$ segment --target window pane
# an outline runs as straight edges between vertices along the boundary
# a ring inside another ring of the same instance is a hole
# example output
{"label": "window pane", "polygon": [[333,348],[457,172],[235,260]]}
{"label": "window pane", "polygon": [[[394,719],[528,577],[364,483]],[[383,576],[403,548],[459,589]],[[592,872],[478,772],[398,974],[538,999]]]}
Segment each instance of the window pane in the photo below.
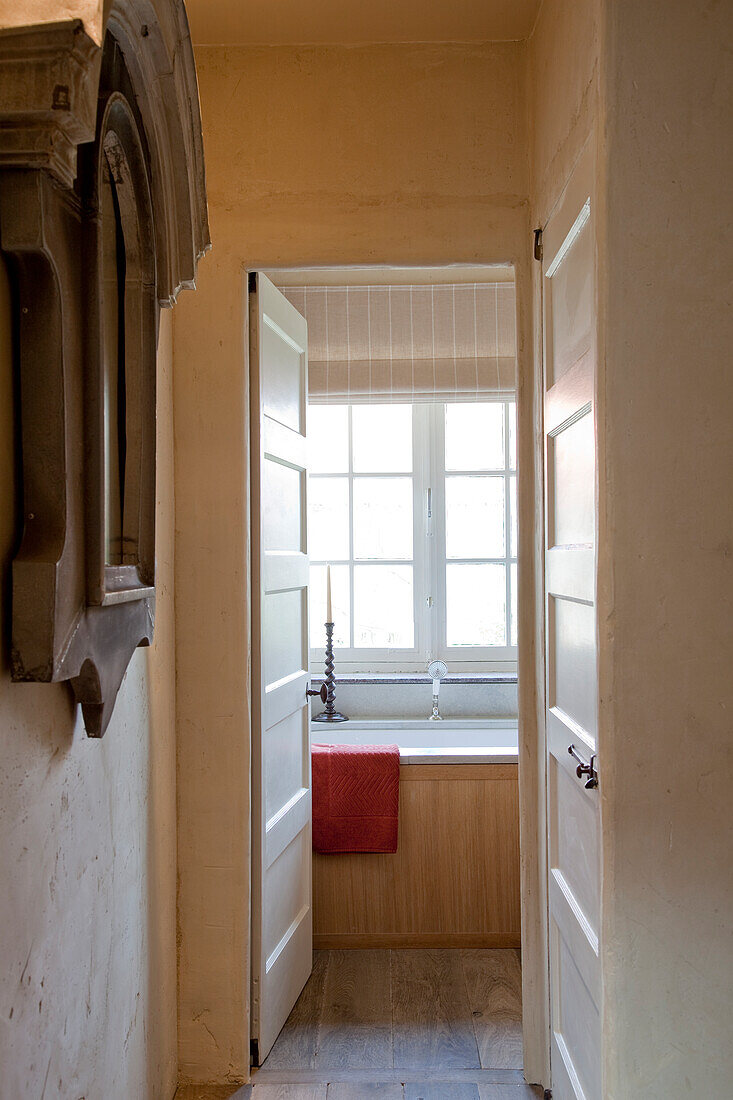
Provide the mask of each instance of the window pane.
{"label": "window pane", "polygon": [[413,487],[411,478],[362,478],[354,478],[353,490],[354,498],[354,557],[358,559],[411,559],[413,543]]}
{"label": "window pane", "polygon": [[447,564],[446,569],[447,611],[447,646],[506,646],[506,597],[505,566],[489,562],[487,564]]}
{"label": "window pane", "polygon": [[348,473],[348,406],[330,406],[310,405],[308,409],[307,436],[309,471],[313,473]]}
{"label": "window pane", "polygon": [[379,648],[413,648],[414,639],[413,566],[354,566],[354,645],[358,647]]}
{"label": "window pane", "polygon": [[509,461],[511,469],[517,469],[516,432],[516,403],[513,401],[507,403],[508,407],[509,431]]}
{"label": "window pane", "polygon": [[509,556],[513,558],[517,558],[517,506],[516,483],[516,476],[512,475],[509,479],[510,505],[510,552]]}
{"label": "window pane", "polygon": [[511,601],[511,646],[518,646],[517,636],[518,634],[517,621],[517,565],[513,563],[510,567]]}
{"label": "window pane", "polygon": [[412,458],[412,405],[360,405],[352,407],[353,457],[354,472],[411,472],[413,467]]}
{"label": "window pane", "polygon": [[[331,566],[332,596],[332,609],[334,624],[333,645],[338,648],[344,648],[350,646],[349,566],[345,565]],[[316,565],[310,567],[310,597],[309,606],[310,628],[310,647],[316,649],[325,651],[326,591],[326,566]],[[316,667],[315,671],[321,670]]]}
{"label": "window pane", "polygon": [[465,477],[448,477],[445,484],[446,502],[446,557],[451,558],[476,558],[503,557],[505,544],[504,478],[497,476],[469,476]]}
{"label": "window pane", "polygon": [[349,559],[348,484],[348,478],[321,478],[315,477],[308,480],[308,552],[312,560],[330,561]]}
{"label": "window pane", "polygon": [[445,464],[447,470],[476,470],[503,469],[505,464],[504,445],[504,406],[500,401],[468,404],[447,404],[445,408]]}

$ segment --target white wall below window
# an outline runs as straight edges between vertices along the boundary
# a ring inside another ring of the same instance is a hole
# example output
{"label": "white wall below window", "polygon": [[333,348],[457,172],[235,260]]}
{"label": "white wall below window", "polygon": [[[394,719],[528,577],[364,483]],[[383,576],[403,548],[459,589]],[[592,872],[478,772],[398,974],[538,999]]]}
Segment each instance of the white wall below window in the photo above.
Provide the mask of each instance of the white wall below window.
{"label": "white wall below window", "polygon": [[[430,683],[342,683],[336,682],[336,708],[351,718],[428,718],[432,710],[432,688]],[[443,683],[440,690],[440,712],[444,718],[517,718],[517,680],[509,683]],[[312,715],[318,714],[324,707],[318,697],[312,700]]]}

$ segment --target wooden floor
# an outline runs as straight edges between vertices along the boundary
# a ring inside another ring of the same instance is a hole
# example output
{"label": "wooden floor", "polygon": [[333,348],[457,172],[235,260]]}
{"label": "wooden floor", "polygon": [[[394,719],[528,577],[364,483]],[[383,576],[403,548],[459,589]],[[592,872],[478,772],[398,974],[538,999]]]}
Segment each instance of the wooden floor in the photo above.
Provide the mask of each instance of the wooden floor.
{"label": "wooden floor", "polygon": [[253,1074],[253,1084],[237,1092],[232,1100],[377,1100],[529,1100],[542,1094],[523,1083],[521,1028],[521,972],[518,952],[511,950],[352,950],[315,952],[313,973],[264,1065]]}

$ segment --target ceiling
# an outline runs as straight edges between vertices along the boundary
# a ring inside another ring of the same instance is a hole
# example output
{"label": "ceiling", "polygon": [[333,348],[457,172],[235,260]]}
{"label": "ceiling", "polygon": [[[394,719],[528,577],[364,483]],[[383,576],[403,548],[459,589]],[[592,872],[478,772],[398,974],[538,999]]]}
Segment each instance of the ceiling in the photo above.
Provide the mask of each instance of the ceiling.
{"label": "ceiling", "polygon": [[529,37],[541,0],[186,0],[194,44],[358,44],[378,42],[474,42],[516,40]]}

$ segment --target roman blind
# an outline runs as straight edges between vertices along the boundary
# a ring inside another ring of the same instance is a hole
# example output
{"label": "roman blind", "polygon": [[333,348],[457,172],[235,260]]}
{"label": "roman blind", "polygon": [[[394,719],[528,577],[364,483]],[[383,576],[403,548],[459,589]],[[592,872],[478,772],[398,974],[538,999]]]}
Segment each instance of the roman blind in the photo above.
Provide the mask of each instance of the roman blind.
{"label": "roman blind", "polygon": [[515,290],[512,282],[462,284],[282,287],[283,293],[308,322],[309,398],[315,403],[387,401],[462,401],[479,400],[514,393],[516,382]]}

